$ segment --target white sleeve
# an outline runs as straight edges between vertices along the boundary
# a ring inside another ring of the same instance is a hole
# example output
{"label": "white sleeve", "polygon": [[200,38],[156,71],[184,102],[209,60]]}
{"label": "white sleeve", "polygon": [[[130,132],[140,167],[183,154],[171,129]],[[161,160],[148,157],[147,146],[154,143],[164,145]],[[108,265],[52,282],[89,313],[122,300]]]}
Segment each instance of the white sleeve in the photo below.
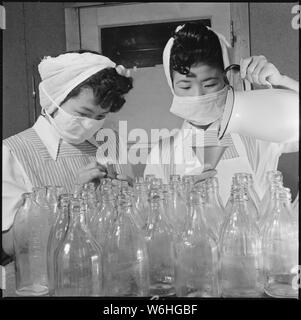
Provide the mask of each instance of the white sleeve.
{"label": "white sleeve", "polygon": [[281,153],[288,153],[299,152],[299,141],[295,141],[297,142],[293,142],[282,144],[280,150]]}
{"label": "white sleeve", "polygon": [[6,231],[9,230],[13,223],[14,218],[17,211],[21,204],[22,198],[22,194],[28,192],[32,192],[32,186],[29,179],[26,174],[23,168],[11,151],[7,146],[3,145],[2,158],[2,231]]}
{"label": "white sleeve", "polygon": [[156,178],[161,178],[165,184],[166,182],[167,177],[165,177],[165,173],[163,165],[160,162],[160,151],[159,144],[156,144],[151,150],[147,158],[146,162],[146,166],[144,172],[144,176],[150,174],[152,174],[156,176]]}

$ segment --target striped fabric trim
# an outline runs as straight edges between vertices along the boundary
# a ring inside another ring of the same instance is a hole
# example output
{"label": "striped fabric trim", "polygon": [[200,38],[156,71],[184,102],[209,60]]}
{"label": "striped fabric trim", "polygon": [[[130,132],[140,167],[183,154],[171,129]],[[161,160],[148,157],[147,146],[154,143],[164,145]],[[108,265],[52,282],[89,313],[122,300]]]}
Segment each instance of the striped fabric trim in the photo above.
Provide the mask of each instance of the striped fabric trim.
{"label": "striped fabric trim", "polygon": [[225,135],[221,140],[218,139],[217,132],[216,130],[206,130],[204,134],[205,142],[204,140],[205,145],[217,145],[226,146],[228,147],[224,153],[221,159],[222,160],[226,160],[239,157],[239,155],[236,149],[231,136],[230,134]]}
{"label": "striped fabric trim", "polygon": [[[166,177],[169,177],[170,174],[175,174],[175,163],[174,146],[174,142],[175,138],[173,135],[172,137],[159,140],[160,160],[162,166]],[[205,145],[214,145],[219,144],[223,146],[228,146],[221,159],[222,160],[226,160],[235,158],[240,157],[236,149],[230,134],[224,136],[222,140],[218,141],[216,131],[206,131],[205,136]],[[162,159],[166,159],[170,158],[170,164],[164,164]]]}
{"label": "striped fabric trim", "polygon": [[230,134],[229,135],[225,135],[225,136],[221,141],[221,145],[228,146],[228,147],[224,153],[221,159],[222,160],[226,160],[235,158],[239,157],[239,155],[236,149]]}
{"label": "striped fabric trim", "polygon": [[256,159],[256,139],[252,137],[239,135],[245,147],[248,159],[250,164],[253,171],[254,173],[255,171],[255,166],[254,159]]}

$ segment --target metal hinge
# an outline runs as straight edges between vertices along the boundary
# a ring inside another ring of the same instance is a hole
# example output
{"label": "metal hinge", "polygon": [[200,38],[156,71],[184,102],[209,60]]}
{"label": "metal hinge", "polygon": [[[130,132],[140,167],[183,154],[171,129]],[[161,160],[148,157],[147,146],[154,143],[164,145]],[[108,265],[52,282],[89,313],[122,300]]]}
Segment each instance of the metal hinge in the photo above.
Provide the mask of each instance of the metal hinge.
{"label": "metal hinge", "polygon": [[237,38],[234,32],[234,24],[232,20],[231,19],[230,28],[231,44],[231,45],[233,48],[237,40]]}

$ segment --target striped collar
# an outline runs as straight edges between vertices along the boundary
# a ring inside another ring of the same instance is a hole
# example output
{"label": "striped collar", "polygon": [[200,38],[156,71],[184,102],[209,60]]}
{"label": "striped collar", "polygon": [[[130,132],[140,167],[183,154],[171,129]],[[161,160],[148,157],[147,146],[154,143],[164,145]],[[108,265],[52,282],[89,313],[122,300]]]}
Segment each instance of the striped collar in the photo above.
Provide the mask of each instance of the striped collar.
{"label": "striped collar", "polygon": [[61,143],[62,139],[61,138],[55,129],[48,121],[44,116],[40,115],[33,127],[33,128],[36,132],[47,149],[52,159],[55,160],[57,159],[59,147]]}
{"label": "striped collar", "polygon": [[[232,138],[230,134],[225,135],[222,140],[218,140],[218,122],[215,122],[211,125],[205,130],[198,128],[194,126],[185,120],[180,130],[183,135],[183,144],[185,141],[192,141],[190,136],[201,132],[204,136],[204,145],[213,145],[217,144],[228,147],[225,152],[222,158],[225,160],[239,157],[239,154],[236,148]],[[186,140],[186,139],[190,139],[191,140]]]}
{"label": "striped collar", "polygon": [[[33,128],[36,132],[43,143],[47,149],[51,157],[54,161],[56,161],[58,156],[60,144],[67,144],[59,135],[55,129],[50,123],[44,116],[40,115],[39,117],[33,126]],[[98,145],[94,137],[93,137],[87,141],[94,145],[98,147]]]}

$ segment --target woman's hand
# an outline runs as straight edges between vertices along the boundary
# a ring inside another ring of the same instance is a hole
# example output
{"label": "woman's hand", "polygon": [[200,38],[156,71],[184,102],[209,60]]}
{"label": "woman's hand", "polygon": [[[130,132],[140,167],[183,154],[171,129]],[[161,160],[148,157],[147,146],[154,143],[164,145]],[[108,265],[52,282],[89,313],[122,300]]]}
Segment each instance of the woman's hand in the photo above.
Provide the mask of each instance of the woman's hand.
{"label": "woman's hand", "polygon": [[196,175],[196,178],[194,184],[195,184],[205,181],[205,180],[215,176],[217,173],[218,172],[214,169],[210,169],[212,170],[207,170],[198,175]]}
{"label": "woman's hand", "polygon": [[267,61],[266,57],[262,55],[258,56],[252,56],[247,58],[241,59],[240,64],[240,68],[241,78],[244,79],[246,78],[250,83],[261,85],[278,86],[283,84],[283,77],[275,66],[271,63]]}
{"label": "woman's hand", "polygon": [[123,181],[127,181],[130,186],[133,186],[133,179],[131,177],[123,175],[117,174],[116,179],[112,180],[112,183],[115,184],[115,181],[118,180]]}
{"label": "woman's hand", "polygon": [[88,166],[82,168],[78,171],[78,175],[76,180],[76,184],[82,185],[86,183],[93,182],[95,182],[95,179],[99,179],[104,178],[107,174],[107,172],[106,167],[100,164],[95,161],[94,161],[87,165]]}

